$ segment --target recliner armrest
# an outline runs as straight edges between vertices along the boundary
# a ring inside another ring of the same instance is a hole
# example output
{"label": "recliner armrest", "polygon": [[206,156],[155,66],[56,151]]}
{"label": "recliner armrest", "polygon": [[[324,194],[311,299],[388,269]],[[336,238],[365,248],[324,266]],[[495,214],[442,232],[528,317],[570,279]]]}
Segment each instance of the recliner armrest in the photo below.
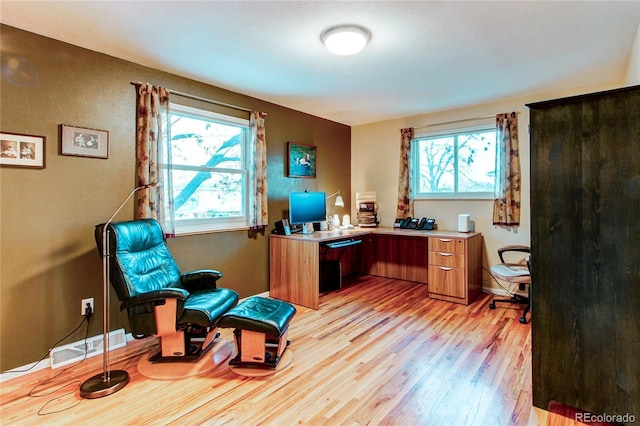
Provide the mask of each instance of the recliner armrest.
{"label": "recliner armrest", "polygon": [[133,306],[152,302],[154,303],[163,301],[167,299],[178,299],[184,301],[189,296],[189,292],[187,290],[178,288],[166,288],[164,289],[151,291],[134,296],[122,302],[121,306],[121,310],[129,308]]}
{"label": "recliner armrest", "polygon": [[221,271],[215,270],[198,270],[181,274],[180,281],[182,287],[191,293],[198,292],[198,291],[216,289],[217,287],[216,281],[224,276]]}

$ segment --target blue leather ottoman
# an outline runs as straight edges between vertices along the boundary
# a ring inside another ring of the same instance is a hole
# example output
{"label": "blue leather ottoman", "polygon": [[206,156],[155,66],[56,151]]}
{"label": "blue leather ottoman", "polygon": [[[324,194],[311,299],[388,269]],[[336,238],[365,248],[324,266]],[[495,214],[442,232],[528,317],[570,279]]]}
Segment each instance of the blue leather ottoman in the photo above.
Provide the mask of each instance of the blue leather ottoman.
{"label": "blue leather ottoman", "polygon": [[229,362],[230,366],[266,368],[272,369],[276,368],[285,350],[290,342],[287,337],[289,323],[297,311],[295,306],[285,301],[255,296],[248,298],[224,314],[220,321],[219,326],[225,328],[235,328],[234,333],[237,355]]}

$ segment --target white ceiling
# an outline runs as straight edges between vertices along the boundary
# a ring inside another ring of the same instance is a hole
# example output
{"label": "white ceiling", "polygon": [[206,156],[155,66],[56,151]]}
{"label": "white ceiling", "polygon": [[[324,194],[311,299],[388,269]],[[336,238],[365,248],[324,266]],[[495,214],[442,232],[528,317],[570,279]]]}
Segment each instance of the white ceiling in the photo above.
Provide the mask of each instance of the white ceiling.
{"label": "white ceiling", "polygon": [[[127,60],[187,77],[345,124],[354,125],[543,92],[580,90],[585,84],[615,86],[621,85],[640,22],[640,1],[559,1],[242,1],[1,1],[0,5],[0,19],[2,23]],[[340,23],[353,23],[365,26],[373,33],[370,43],[359,55],[344,57],[333,56],[320,44],[319,34],[328,27]]]}

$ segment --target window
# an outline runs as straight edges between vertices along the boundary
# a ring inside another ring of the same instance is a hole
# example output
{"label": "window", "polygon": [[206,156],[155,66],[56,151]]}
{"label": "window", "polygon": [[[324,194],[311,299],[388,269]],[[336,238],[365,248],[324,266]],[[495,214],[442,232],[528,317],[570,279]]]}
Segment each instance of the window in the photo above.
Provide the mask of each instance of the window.
{"label": "window", "polygon": [[495,170],[496,164],[496,133],[495,126],[484,126],[475,128],[424,135],[415,137],[412,143],[413,167],[414,173],[412,186],[415,198],[466,198],[493,199],[494,195]]}
{"label": "window", "polygon": [[248,203],[249,161],[247,153],[247,145],[249,137],[249,121],[176,104],[171,104],[169,118],[171,142],[171,158],[175,228],[177,234],[242,228],[248,226]]}

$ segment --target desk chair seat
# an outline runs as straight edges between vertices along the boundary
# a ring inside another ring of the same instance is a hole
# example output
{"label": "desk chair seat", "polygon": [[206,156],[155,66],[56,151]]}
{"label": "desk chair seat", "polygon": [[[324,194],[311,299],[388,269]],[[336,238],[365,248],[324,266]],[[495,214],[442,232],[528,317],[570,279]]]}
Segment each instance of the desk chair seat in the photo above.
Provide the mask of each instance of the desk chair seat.
{"label": "desk chair seat", "polygon": [[[152,219],[145,219],[123,222],[111,223],[108,228],[111,252],[109,262],[110,280],[121,303],[121,310],[127,310],[132,336],[139,339],[152,335],[159,336],[161,352],[149,358],[150,362],[187,361],[196,361],[214,345],[219,321],[223,315],[238,303],[238,295],[234,290],[216,287],[222,273],[216,270],[203,270],[181,273],[166,245],[163,232],[158,222]],[[97,225],[95,232],[96,241],[101,254],[103,225]]]}
{"label": "desk chair seat", "polygon": [[530,253],[530,248],[527,246],[511,245],[498,249],[499,257],[502,263],[491,266],[490,271],[493,277],[497,280],[505,282],[511,285],[517,284],[520,291],[528,291],[526,296],[512,291],[510,286],[507,290],[511,297],[506,299],[500,298],[494,298],[488,306],[492,309],[496,309],[496,302],[501,303],[508,303],[512,304],[525,305],[525,309],[519,320],[522,324],[526,324],[527,320],[526,316],[530,309],[530,283],[531,283],[528,257],[517,263],[509,263],[505,261],[505,253],[513,252]]}

